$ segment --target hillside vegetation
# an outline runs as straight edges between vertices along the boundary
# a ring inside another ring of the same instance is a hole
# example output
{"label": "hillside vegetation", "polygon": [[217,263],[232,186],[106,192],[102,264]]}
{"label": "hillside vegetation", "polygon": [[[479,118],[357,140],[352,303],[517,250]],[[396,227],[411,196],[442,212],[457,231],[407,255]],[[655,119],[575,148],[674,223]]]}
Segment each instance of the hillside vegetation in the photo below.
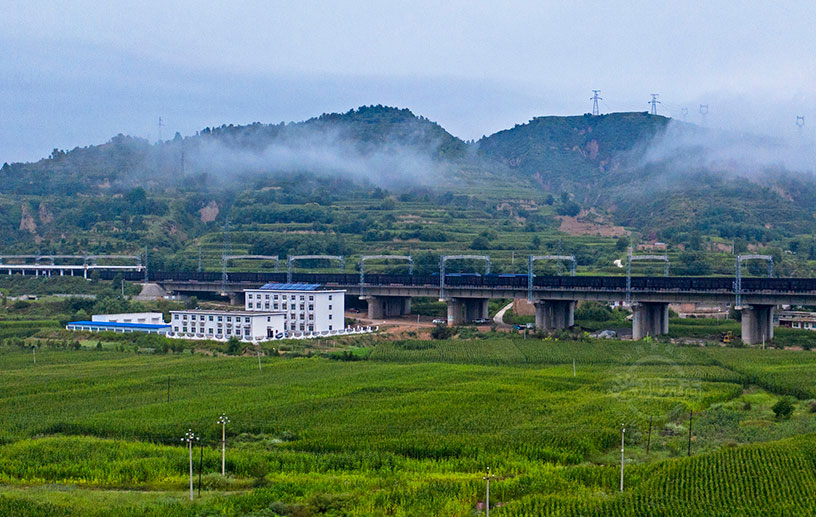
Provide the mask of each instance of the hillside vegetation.
{"label": "hillside vegetation", "polygon": [[[699,128],[643,113],[618,113],[600,116],[542,117],[472,142],[461,141],[437,124],[406,109],[370,105],[340,114],[326,114],[303,122],[205,128],[194,135],[155,143],[119,134],[105,144],[54,152],[40,162],[4,164],[0,172],[0,243],[7,252],[112,253],[149,251],[155,267],[191,267],[201,245],[205,267],[216,269],[226,240],[238,250],[281,254],[298,252],[354,255],[381,251],[430,253],[498,250],[497,265],[513,271],[516,256],[547,248],[594,257],[583,263],[604,271],[629,243],[657,239],[673,244],[673,251],[718,252],[763,248],[793,251],[789,271],[809,271],[815,255],[816,184],[810,175],[782,169],[742,170],[739,165],[686,159],[708,151],[694,142],[717,136]],[[721,270],[716,254],[703,258],[686,256],[683,263],[706,262],[703,275]],[[670,152],[659,152],[669,140],[693,142]],[[223,236],[228,221],[231,238]]]}

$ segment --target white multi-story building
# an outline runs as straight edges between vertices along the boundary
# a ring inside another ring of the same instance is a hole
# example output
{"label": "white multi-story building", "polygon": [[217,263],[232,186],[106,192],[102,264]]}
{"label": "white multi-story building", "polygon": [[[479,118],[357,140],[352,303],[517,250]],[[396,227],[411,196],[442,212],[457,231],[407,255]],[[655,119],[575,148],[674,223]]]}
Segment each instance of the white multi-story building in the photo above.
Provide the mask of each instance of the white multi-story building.
{"label": "white multi-story building", "polygon": [[285,331],[290,332],[303,332],[308,333],[317,332],[336,331],[344,329],[344,314],[345,290],[321,290],[319,284],[303,284],[291,283],[287,284],[269,283],[257,289],[245,289],[245,307],[248,312],[261,311],[282,311],[285,316]]}
{"label": "white multi-story building", "polygon": [[171,327],[166,336],[177,338],[191,338],[224,340],[235,337],[248,341],[263,341],[281,335],[284,331],[284,313],[280,312],[235,311],[219,310],[196,310],[171,311]]}

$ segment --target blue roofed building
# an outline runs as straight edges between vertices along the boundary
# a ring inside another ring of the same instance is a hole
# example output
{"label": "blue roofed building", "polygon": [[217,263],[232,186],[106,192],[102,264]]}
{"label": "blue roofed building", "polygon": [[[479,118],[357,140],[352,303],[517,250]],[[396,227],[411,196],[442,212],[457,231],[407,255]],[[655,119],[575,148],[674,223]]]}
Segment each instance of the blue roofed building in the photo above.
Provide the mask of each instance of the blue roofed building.
{"label": "blue roofed building", "polygon": [[127,323],[121,322],[99,321],[74,321],[66,324],[66,329],[74,331],[103,332],[129,333],[134,332],[139,332],[153,334],[166,334],[170,329],[170,324]]}

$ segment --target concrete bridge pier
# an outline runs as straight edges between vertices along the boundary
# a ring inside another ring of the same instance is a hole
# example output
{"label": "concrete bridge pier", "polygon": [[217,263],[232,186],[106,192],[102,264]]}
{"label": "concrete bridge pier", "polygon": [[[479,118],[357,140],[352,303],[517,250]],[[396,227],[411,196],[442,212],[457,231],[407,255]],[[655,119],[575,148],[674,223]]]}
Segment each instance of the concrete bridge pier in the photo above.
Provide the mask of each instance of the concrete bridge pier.
{"label": "concrete bridge pier", "polygon": [[771,341],[773,338],[773,323],[774,305],[761,305],[755,304],[741,307],[741,335],[742,341],[746,344],[758,344]]}
{"label": "concrete bridge pier", "polygon": [[447,300],[447,324],[450,326],[456,326],[466,324],[479,319],[488,319],[489,314],[488,303],[488,299],[484,298],[452,298]]}
{"label": "concrete bridge pier", "polygon": [[401,316],[410,314],[411,306],[410,297],[384,296],[367,296],[366,299],[368,306],[368,319],[382,319],[390,317]]}
{"label": "concrete bridge pier", "polygon": [[539,300],[535,305],[535,326],[537,330],[568,329],[574,325],[574,311],[576,302],[572,300]]}
{"label": "concrete bridge pier", "polygon": [[668,334],[669,316],[669,306],[668,302],[641,302],[632,304],[633,318],[633,340],[640,340],[647,336],[655,336],[663,334]]}

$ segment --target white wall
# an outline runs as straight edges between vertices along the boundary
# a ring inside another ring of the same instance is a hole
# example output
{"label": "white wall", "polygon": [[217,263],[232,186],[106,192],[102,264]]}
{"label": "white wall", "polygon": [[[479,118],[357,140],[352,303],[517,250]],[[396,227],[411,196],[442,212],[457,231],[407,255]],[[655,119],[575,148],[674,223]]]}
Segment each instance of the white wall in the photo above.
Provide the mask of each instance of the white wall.
{"label": "white wall", "polygon": [[340,290],[334,291],[270,290],[250,289],[245,291],[245,307],[247,311],[280,311],[284,313],[286,322],[286,331],[320,332],[330,330],[339,330],[344,328],[344,311],[345,291]]}
{"label": "white wall", "polygon": [[216,339],[227,339],[234,336],[247,340],[266,339],[270,334],[273,336],[284,331],[284,319],[282,314],[261,313],[255,314],[236,313],[235,311],[173,311],[171,315],[171,332],[177,337],[187,337],[191,334],[195,337],[204,337]]}

